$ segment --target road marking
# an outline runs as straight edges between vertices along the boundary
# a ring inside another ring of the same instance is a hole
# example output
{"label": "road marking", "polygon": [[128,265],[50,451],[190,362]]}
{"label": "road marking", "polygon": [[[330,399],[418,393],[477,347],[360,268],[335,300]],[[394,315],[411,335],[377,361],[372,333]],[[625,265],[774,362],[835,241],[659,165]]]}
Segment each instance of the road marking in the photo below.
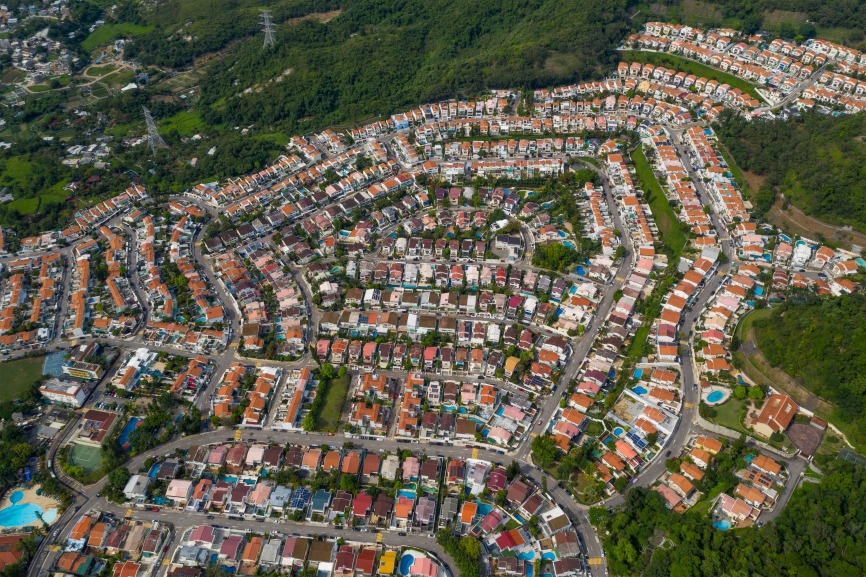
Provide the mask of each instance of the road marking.
{"label": "road marking", "polygon": [[685,402],[684,406],[688,409],[694,408],[694,404],[690,402]]}
{"label": "road marking", "polygon": [[162,564],[163,566],[167,566],[171,564],[171,559],[167,557],[163,559]]}
{"label": "road marking", "polygon": [[234,435],[234,437],[236,441],[240,441],[242,436],[242,432],[240,429],[236,429]]}
{"label": "road marking", "polygon": [[600,557],[593,557],[588,560],[588,564],[592,566],[603,565],[604,563],[604,558]]}
{"label": "road marking", "polygon": [[478,457],[478,448],[475,448],[475,446],[472,450],[472,459],[477,459]]}
{"label": "road marking", "polygon": [[383,541],[383,534],[380,532],[378,532],[376,538],[376,542],[381,544]]}

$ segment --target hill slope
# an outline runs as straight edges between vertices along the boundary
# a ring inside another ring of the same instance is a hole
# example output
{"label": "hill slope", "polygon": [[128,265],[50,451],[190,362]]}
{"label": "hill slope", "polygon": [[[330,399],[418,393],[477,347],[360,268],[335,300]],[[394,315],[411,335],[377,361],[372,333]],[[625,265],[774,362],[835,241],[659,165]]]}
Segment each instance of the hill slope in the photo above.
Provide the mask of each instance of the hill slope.
{"label": "hill slope", "polygon": [[866,438],[866,351],[866,294],[856,294],[832,299],[811,299],[804,302],[787,302],[776,308],[768,319],[755,322],[755,341],[769,362],[798,380],[810,391],[834,404],[836,416],[843,422],[852,424],[860,443]]}
{"label": "hill slope", "polygon": [[758,194],[757,203],[759,214],[767,211],[773,203],[775,193],[780,192],[796,206],[808,214],[835,224],[851,225],[858,230],[866,232],[866,181],[863,170],[866,165],[866,114],[835,117],[817,114],[810,114],[792,121],[748,122],[740,118],[729,118],[719,124],[718,133],[740,167],[767,178]]}
{"label": "hill slope", "polygon": [[[270,3],[277,23],[277,45],[270,51],[263,50],[257,22],[259,2],[217,0],[204,9],[201,2],[160,2],[152,13],[142,12],[143,22],[157,25],[155,31],[137,38],[132,53],[141,62],[180,68],[215,50],[226,49],[211,64],[201,85],[202,116],[210,124],[278,123],[288,131],[387,114],[409,105],[438,98],[472,93],[490,87],[540,86],[596,76],[608,72],[616,57],[612,50],[627,30],[626,0],[599,3],[592,0],[476,0],[472,2],[385,0],[360,0],[349,2],[282,1]],[[297,17],[342,7],[343,12],[326,23]]]}

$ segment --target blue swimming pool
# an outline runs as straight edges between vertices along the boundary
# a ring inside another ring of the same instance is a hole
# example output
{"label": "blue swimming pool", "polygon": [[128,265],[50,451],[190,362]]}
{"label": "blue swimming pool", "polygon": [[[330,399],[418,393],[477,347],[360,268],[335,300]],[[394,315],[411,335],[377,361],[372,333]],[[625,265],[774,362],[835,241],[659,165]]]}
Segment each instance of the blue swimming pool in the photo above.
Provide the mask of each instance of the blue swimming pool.
{"label": "blue swimming pool", "polygon": [[779,236],[781,240],[787,243],[789,243],[791,242],[791,238],[788,236],[784,234],[780,234]]}
{"label": "blue swimming pool", "polygon": [[397,493],[398,497],[403,497],[415,500],[416,496],[416,492],[414,491],[404,489],[402,490],[401,490]]}
{"label": "blue swimming pool", "polygon": [[646,394],[648,392],[646,388],[640,385],[636,385],[632,390],[637,394],[642,396]]}
{"label": "blue swimming pool", "polygon": [[755,459],[756,455],[754,454],[750,454],[746,456],[745,455],[744,459],[747,464],[749,464]]}
{"label": "blue swimming pool", "polygon": [[707,397],[707,401],[711,403],[715,403],[721,401],[724,397],[724,392],[716,390],[709,393]]}
{"label": "blue swimming pool", "polygon": [[128,441],[129,437],[138,425],[141,420],[139,417],[132,417],[121,432],[118,438],[118,442],[122,450],[126,451],[130,449]]}
{"label": "blue swimming pool", "polygon": [[564,240],[562,244],[566,247],[571,249],[574,250],[576,249],[576,246],[574,242],[570,240]]}
{"label": "blue swimming pool", "polygon": [[760,296],[762,296],[764,293],[764,288],[761,286],[756,286],[754,289],[754,291],[755,295]]}
{"label": "blue swimming pool", "polygon": [[530,564],[526,566],[526,577],[533,577],[534,571],[534,566]]}
{"label": "blue swimming pool", "polygon": [[533,551],[524,551],[518,555],[518,558],[524,560],[533,560],[535,555]]}
{"label": "blue swimming pool", "polygon": [[557,558],[556,554],[552,551],[546,551],[548,552],[543,552],[541,556],[543,560],[553,561],[557,559]]}
{"label": "blue swimming pool", "polygon": [[41,517],[45,522],[50,523],[57,519],[57,509],[50,509],[45,511],[37,504],[21,502],[24,497],[24,491],[16,491],[10,495],[11,505],[0,510],[0,527],[18,527],[27,525],[36,521]]}
{"label": "blue swimming pool", "polygon": [[493,507],[489,504],[480,501],[476,501],[478,514],[483,517],[490,513]]}
{"label": "blue swimming pool", "polygon": [[585,276],[585,268],[582,266],[577,266],[576,269],[576,273],[581,276]]}
{"label": "blue swimming pool", "polygon": [[730,521],[726,520],[720,520],[722,521],[717,521],[713,522],[713,526],[717,529],[724,531],[730,530],[731,526],[731,525]]}
{"label": "blue swimming pool", "polygon": [[414,556],[409,553],[405,553],[401,558],[400,562],[399,569],[400,574],[404,576],[409,575],[410,568],[414,562]]}
{"label": "blue swimming pool", "polygon": [[624,433],[624,429],[620,427],[617,427],[613,429],[613,434],[617,436],[620,436]]}
{"label": "blue swimming pool", "polygon": [[633,374],[633,375],[635,379],[641,379],[643,373],[643,369],[639,368],[637,370],[636,368]]}

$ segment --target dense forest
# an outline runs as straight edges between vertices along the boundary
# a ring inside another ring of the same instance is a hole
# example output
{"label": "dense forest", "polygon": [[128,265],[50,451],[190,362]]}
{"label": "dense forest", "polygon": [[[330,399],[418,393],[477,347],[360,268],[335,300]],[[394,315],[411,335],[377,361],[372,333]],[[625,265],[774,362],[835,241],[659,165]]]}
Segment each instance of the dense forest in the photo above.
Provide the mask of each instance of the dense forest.
{"label": "dense forest", "polygon": [[851,423],[859,434],[859,440],[866,440],[866,294],[855,294],[831,299],[817,297],[796,301],[792,299],[775,308],[769,318],[755,322],[755,339],[760,349],[771,364],[780,368],[799,381],[812,392],[834,404],[837,417],[843,422]]}
{"label": "dense forest", "polygon": [[730,151],[740,168],[766,178],[756,198],[757,217],[770,210],[778,192],[808,214],[836,224],[851,225],[860,231],[866,231],[866,142],[866,114],[848,115],[836,117],[814,113],[788,120],[750,122],[727,113],[717,125],[717,134]]}
{"label": "dense forest", "polygon": [[[238,39],[239,43],[210,63],[202,85],[201,114],[209,124],[276,125],[292,131],[307,127],[318,127],[390,113],[421,102],[498,87],[538,86],[604,75],[615,60],[612,50],[627,31],[626,0],[599,3],[591,0],[478,0],[474,2],[382,0],[358,0],[345,4],[342,14],[325,23],[312,18],[278,26],[276,47],[263,51],[256,10],[226,10],[210,9],[204,21],[180,27],[166,24],[136,41],[131,55],[146,64],[181,66],[191,63],[193,58]],[[337,3],[280,2],[272,4],[277,23],[306,11],[334,9]],[[145,21],[169,21],[165,13],[177,2],[170,2],[153,15],[144,13]],[[179,13],[173,20],[183,22],[185,10],[178,6]]]}
{"label": "dense forest", "polygon": [[[690,513],[679,515],[667,509],[661,496],[654,491],[638,488],[626,493],[626,505],[612,516],[603,508],[591,510],[590,519],[608,533],[603,542],[611,575],[641,575],[645,577],[771,577],[856,577],[866,574],[866,510],[862,505],[866,500],[866,477],[863,470],[837,460],[819,484],[805,483],[797,489],[779,517],[763,527],[724,531],[713,528],[707,516]],[[664,538],[669,539],[668,546],[657,548]]]}

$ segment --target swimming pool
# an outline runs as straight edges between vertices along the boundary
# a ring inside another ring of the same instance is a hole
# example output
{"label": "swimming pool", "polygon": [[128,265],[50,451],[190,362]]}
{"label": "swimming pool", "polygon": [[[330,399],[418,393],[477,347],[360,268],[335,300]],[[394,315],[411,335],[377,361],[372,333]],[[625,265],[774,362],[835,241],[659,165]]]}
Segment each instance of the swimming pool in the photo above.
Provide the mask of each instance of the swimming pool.
{"label": "swimming pool", "polygon": [[553,561],[557,559],[557,558],[556,554],[552,551],[542,552],[541,558],[544,560]]}
{"label": "swimming pool", "polygon": [[754,290],[756,296],[762,296],[764,293],[764,288],[761,286],[756,286]]}
{"label": "swimming pool", "polygon": [[416,493],[417,492],[403,489],[397,493],[398,497],[403,497],[414,500],[416,497]]}
{"label": "swimming pool", "polygon": [[129,437],[138,425],[141,420],[139,417],[132,417],[126,425],[122,431],[118,438],[118,442],[122,450],[126,451],[131,448],[128,442]]}
{"label": "swimming pool", "polygon": [[634,378],[640,380],[642,376],[643,373],[643,369],[639,368],[637,370],[636,368],[633,374]]}
{"label": "swimming pool", "polygon": [[732,525],[730,521],[726,520],[720,520],[722,521],[717,521],[713,522],[713,526],[717,529],[724,531],[726,531],[730,529]]}
{"label": "swimming pool", "polygon": [[478,514],[483,517],[490,513],[493,507],[490,504],[479,501],[476,501]]}
{"label": "swimming pool", "polygon": [[400,574],[404,576],[408,575],[411,567],[415,559],[413,555],[409,553],[405,553],[401,558],[399,568]]}
{"label": "swimming pool", "polygon": [[707,401],[711,403],[715,403],[721,401],[724,397],[724,392],[716,390],[709,393],[707,397]]}
{"label": "swimming pool", "polygon": [[633,388],[632,391],[641,396],[646,395],[648,391],[645,387],[638,385]]}
{"label": "swimming pool", "polygon": [[524,560],[533,560],[535,556],[535,555],[534,551],[524,551],[524,552],[519,553],[518,558]]}
{"label": "swimming pool", "polygon": [[582,266],[577,266],[576,269],[576,273],[581,276],[585,276],[585,268]]}
{"label": "swimming pool", "polygon": [[574,242],[569,240],[565,240],[561,243],[566,247],[575,250],[576,246]]}
{"label": "swimming pool", "polygon": [[57,510],[53,508],[43,511],[41,506],[31,503],[21,502],[24,497],[24,491],[14,491],[10,496],[11,505],[0,510],[0,527],[17,527],[24,526],[39,520],[40,516],[47,523],[53,522],[57,517]]}
{"label": "swimming pool", "polygon": [[620,427],[617,427],[613,429],[613,434],[617,436],[620,436],[624,433],[624,429]]}
{"label": "swimming pool", "polygon": [[751,464],[751,462],[755,459],[756,455],[754,454],[749,454],[744,457],[744,459],[747,464]]}
{"label": "swimming pool", "polygon": [[791,238],[788,236],[784,234],[780,234],[779,236],[781,240],[787,243],[789,243],[791,242]]}

